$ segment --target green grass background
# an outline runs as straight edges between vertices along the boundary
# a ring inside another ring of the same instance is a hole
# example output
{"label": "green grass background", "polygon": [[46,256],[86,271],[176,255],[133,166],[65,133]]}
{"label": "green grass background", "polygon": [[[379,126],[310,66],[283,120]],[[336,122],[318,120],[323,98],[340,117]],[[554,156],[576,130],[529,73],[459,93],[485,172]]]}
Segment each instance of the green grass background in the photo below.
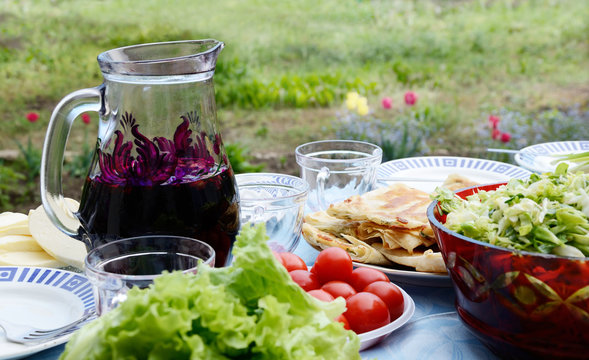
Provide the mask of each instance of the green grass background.
{"label": "green grass background", "polygon": [[[530,113],[539,109],[576,103],[587,104],[589,97],[589,2],[573,0],[436,1],[382,0],[369,1],[347,0],[201,0],[197,1],[61,0],[50,1],[32,0],[12,1],[2,0],[0,10],[0,148],[14,148],[13,138],[31,136],[41,142],[52,109],[63,96],[76,89],[95,86],[102,81],[95,57],[101,52],[116,47],[146,42],[206,38],[215,38],[226,42],[215,77],[219,113],[225,138],[254,148],[269,148],[287,154],[300,142],[330,136],[329,123],[335,116],[347,91],[355,90],[368,95],[373,107],[377,107],[381,96],[393,96],[395,106],[401,106],[404,91],[413,90],[420,95],[419,103],[441,109],[439,122],[448,126],[438,134],[443,143],[449,143],[456,131],[466,132],[473,123],[486,120],[486,115],[504,107]],[[28,124],[23,116],[30,111],[38,111],[42,116],[38,124]],[[81,141],[81,128],[75,124],[72,141]],[[472,146],[466,139],[462,146]]]}

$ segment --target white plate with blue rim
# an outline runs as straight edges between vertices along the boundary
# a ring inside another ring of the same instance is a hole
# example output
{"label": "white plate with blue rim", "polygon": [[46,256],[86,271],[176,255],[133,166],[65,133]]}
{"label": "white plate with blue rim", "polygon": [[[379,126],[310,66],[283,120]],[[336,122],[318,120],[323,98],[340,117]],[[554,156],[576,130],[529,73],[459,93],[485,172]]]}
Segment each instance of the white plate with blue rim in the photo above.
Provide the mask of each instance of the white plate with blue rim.
{"label": "white plate with blue rim", "polygon": [[430,193],[443,183],[450,174],[457,174],[463,176],[478,184],[489,184],[507,181],[513,178],[525,179],[529,178],[531,172],[521,167],[506,163],[491,160],[463,157],[441,156],[425,156],[391,160],[380,165],[377,172],[378,184],[390,184],[394,182],[401,182],[411,187]]}
{"label": "white plate with blue rim", "polygon": [[[456,174],[463,176],[479,184],[489,184],[509,181],[514,178],[527,179],[532,174],[529,170],[510,164],[491,160],[463,157],[441,156],[424,156],[398,159],[382,163],[377,170],[378,186],[386,186],[396,182],[400,182],[410,187],[431,193],[446,180],[449,175]],[[446,274],[419,272],[400,266],[396,268],[356,263],[356,266],[372,267],[385,272],[393,281],[412,285],[446,287],[452,286],[451,278]]]}
{"label": "white plate with blue rim", "polygon": [[[45,329],[57,328],[68,324],[95,310],[95,302],[92,286],[84,275],[60,269],[31,267],[0,266],[0,318],[15,323]],[[22,358],[66,342],[73,333],[45,342],[24,345],[7,341],[3,331],[0,327],[0,360]],[[79,327],[92,320],[92,316],[85,322],[78,326]]]}
{"label": "white plate with blue rim", "polygon": [[557,142],[550,142],[533,145],[522,149],[516,154],[514,158],[518,165],[527,169],[538,173],[553,172],[556,168],[558,164],[558,156],[585,152],[589,151],[589,141],[561,141]]}

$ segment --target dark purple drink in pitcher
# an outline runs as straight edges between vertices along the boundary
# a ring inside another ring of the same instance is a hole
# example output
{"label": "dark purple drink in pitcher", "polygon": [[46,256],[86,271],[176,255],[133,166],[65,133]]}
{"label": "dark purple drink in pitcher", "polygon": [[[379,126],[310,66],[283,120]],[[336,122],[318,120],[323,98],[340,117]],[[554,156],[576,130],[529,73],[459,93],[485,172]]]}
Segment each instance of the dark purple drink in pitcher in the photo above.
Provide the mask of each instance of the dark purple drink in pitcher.
{"label": "dark purple drink in pitcher", "polygon": [[[131,131],[134,141],[125,141],[123,132],[115,133],[115,144],[112,152],[106,153],[98,149],[95,161],[99,162],[100,174],[87,177],[78,214],[83,227],[82,235],[91,248],[116,239],[151,234],[179,235],[199,239],[211,245],[216,251],[215,265],[221,267],[227,264],[232,246],[239,228],[239,216],[238,199],[233,172],[225,156],[219,165],[209,153],[218,154],[220,139],[218,135],[209,139],[206,134],[199,134],[195,140],[190,129],[191,116],[182,117],[183,121],[176,131],[173,139],[157,138],[150,140],[141,134],[131,114],[124,114],[122,122]],[[136,153],[131,153],[134,145]]]}

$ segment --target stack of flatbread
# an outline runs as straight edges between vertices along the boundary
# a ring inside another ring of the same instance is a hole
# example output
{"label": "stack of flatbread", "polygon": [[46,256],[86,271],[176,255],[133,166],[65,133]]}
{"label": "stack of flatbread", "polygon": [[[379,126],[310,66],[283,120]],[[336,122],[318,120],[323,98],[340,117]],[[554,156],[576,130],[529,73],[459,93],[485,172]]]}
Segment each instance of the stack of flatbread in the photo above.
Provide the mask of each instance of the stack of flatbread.
{"label": "stack of flatbread", "polygon": [[[355,262],[387,266],[402,265],[422,272],[445,273],[446,269],[441,254],[438,249],[426,213],[427,208],[431,202],[430,194],[407,186],[401,183],[395,184],[360,195],[353,196],[339,203],[333,204],[326,210],[309,214],[305,217],[302,232],[305,239],[310,245],[319,250],[329,247],[337,246],[347,251]],[[460,176],[450,175],[443,186],[453,190],[476,184]]]}

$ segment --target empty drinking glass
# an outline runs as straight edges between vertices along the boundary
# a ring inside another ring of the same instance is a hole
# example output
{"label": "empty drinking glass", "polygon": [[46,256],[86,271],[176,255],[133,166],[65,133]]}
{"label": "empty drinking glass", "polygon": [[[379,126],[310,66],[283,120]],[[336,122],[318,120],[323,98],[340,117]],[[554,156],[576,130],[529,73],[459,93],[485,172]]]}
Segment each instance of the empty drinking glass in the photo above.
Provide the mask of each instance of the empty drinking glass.
{"label": "empty drinking glass", "polygon": [[86,275],[95,288],[96,307],[98,316],[114,308],[120,303],[126,299],[128,290],[135,286],[142,288],[146,288],[164,271],[172,272],[177,270],[187,273],[196,273],[199,260],[214,267],[215,251],[211,246],[199,240],[179,236],[159,235],[150,235],[123,239],[107,243],[94,249],[88,253],[85,261]]}
{"label": "empty drinking glass", "polygon": [[323,140],[304,144],[297,147],[295,151],[296,160],[301,170],[301,178],[309,182],[310,188],[307,204],[311,211],[318,211],[327,209],[330,204],[342,201],[351,196],[362,194],[373,189],[376,179],[377,169],[382,160],[382,149],[376,145],[361,141],[345,140]]}
{"label": "empty drinking glass", "polygon": [[269,247],[278,252],[292,251],[297,245],[300,238],[304,213],[304,208],[309,186],[303,179],[294,176],[274,173],[251,173],[235,175],[240,198],[240,215],[242,226],[264,222],[266,226],[266,232],[269,237]]}

